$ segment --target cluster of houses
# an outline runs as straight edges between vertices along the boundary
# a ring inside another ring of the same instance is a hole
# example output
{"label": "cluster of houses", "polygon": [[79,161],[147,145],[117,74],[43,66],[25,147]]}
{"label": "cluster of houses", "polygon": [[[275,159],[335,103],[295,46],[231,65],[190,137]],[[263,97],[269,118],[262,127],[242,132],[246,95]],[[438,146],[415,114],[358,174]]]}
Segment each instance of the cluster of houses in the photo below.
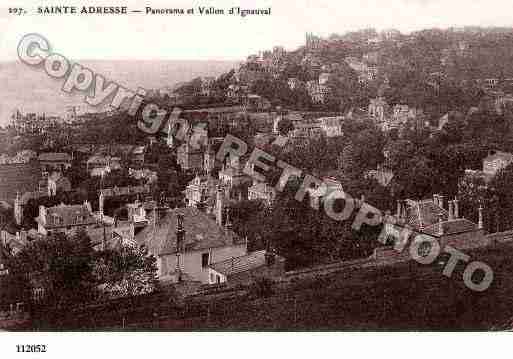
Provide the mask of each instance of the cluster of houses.
{"label": "cluster of houses", "polygon": [[9,156],[6,154],[0,154],[0,165],[11,164],[22,164],[30,162],[32,160],[37,157],[37,153],[33,151],[29,150],[24,150],[17,153],[17,154],[13,156]]}
{"label": "cluster of houses", "polygon": [[[8,179],[12,182],[3,189],[2,198],[12,209],[15,219],[14,228],[3,228],[0,232],[1,240],[0,247],[14,254],[31,241],[42,240],[55,233],[75,234],[83,230],[89,235],[95,248],[101,249],[145,245],[157,259],[159,278],[163,281],[177,282],[188,281],[200,284],[238,283],[251,281],[257,274],[271,273],[276,274],[282,272],[284,262],[270,250],[248,253],[246,240],[236,235],[231,228],[230,204],[236,201],[260,198],[270,204],[275,195],[273,188],[255,182],[242,171],[247,159],[234,160],[228,163],[219,163],[215,159],[215,152],[223,139],[211,138],[205,142],[201,155],[192,151],[193,147],[187,142],[177,148],[177,156],[183,170],[193,170],[197,175],[187,186],[184,192],[184,206],[172,209],[157,203],[149,195],[149,181],[143,186],[104,188],[98,192],[98,207],[96,211],[89,202],[51,206],[40,205],[35,228],[23,228],[24,207],[30,199],[72,190],[69,182],[63,174],[71,167],[72,157],[64,153],[50,153],[40,154],[37,162],[31,163],[34,177],[28,176],[33,181],[24,187],[15,181],[15,174]],[[87,158],[86,167],[91,177],[108,168],[115,170],[120,166],[119,159],[108,155],[102,156],[96,154]],[[113,196],[124,202],[135,196],[138,200],[127,202],[110,216],[105,213],[105,201]],[[156,174],[144,168],[130,170],[130,175],[152,179]],[[40,298],[44,293],[43,288],[35,288],[35,294]],[[43,191],[43,183],[46,179],[48,183]]]}
{"label": "cluster of houses", "polygon": [[[231,209],[236,203],[246,200],[259,200],[271,207],[277,196],[275,188],[248,175],[245,168],[251,165],[248,157],[232,157],[224,161],[216,160],[216,154],[224,138],[208,136],[208,131],[193,145],[189,139],[177,144],[170,131],[166,143],[176,151],[177,163],[184,172],[193,173],[194,177],[183,189],[184,204],[176,208],[168,208],[150,196],[150,185],[158,179],[154,169],[144,167],[145,146],[134,146],[117,151],[98,151],[83,145],[74,152],[81,153],[89,177],[102,177],[123,167],[121,153],[129,155],[129,176],[141,180],[145,185],[105,188],[98,191],[98,208],[94,209],[90,202],[39,207],[35,228],[22,228],[24,209],[29,200],[71,191],[71,184],[66,174],[72,166],[74,157],[67,153],[34,153],[24,150],[12,158],[0,155],[0,203],[13,211],[15,229],[0,229],[0,276],[8,274],[8,256],[19,251],[30,241],[43,240],[53,233],[73,234],[83,230],[89,235],[97,249],[144,245],[157,258],[158,276],[161,281],[174,283],[191,282],[202,284],[233,284],[248,283],[258,276],[281,276],[284,272],[284,261],[269,248],[249,253],[246,239],[237,235],[232,228]],[[237,105],[185,111],[188,115],[200,117],[209,123],[209,130],[226,125],[235,125],[241,118],[261,124],[262,131],[255,136],[255,143],[269,144],[280,135],[280,122],[289,120],[293,127],[286,135],[291,144],[303,144],[321,136],[332,138],[343,136],[343,123],[361,116],[372,119],[383,131],[403,130],[411,126],[428,126],[423,110],[402,104],[391,106],[381,97],[371,99],[367,110],[356,109],[344,115],[336,114],[271,111],[271,104],[266,98],[247,92],[251,84],[268,76],[275,77],[282,73],[286,54],[283,48],[277,47],[270,51],[250,56],[235,73],[233,83],[228,86],[227,97],[236,101]],[[431,200],[399,200],[395,217],[398,225],[441,240],[445,244],[470,246],[486,242],[482,211],[480,207],[478,224],[461,217],[457,198],[446,203],[443,196],[436,194]],[[304,83],[296,78],[288,78],[288,86],[293,90],[304,85],[314,103],[324,103],[329,93],[328,83],[338,64],[324,65],[318,60],[318,53],[326,41],[307,33],[305,52],[302,63],[319,70],[318,79]],[[501,169],[513,162],[513,154],[495,151],[483,160],[483,171],[467,171],[465,175],[483,178],[486,184]],[[366,53],[361,59],[350,57],[343,60],[357,73],[360,83],[377,80],[377,53]],[[308,189],[312,206],[318,207],[331,190],[342,190],[342,185],[331,177],[322,177],[329,191]],[[385,186],[393,179],[393,173],[381,167],[367,173]],[[201,96],[213,96],[216,78],[202,77],[199,91]],[[107,215],[104,204],[110,197],[126,201],[113,214]],[[390,41],[401,35],[392,31],[380,33],[378,41]],[[507,95],[497,98],[497,106],[502,108],[512,100]],[[30,121],[17,121],[24,126],[30,126]],[[388,228],[393,239],[393,228]],[[42,288],[36,288],[39,296]]]}
{"label": "cluster of houses", "polygon": [[412,126],[422,127],[429,126],[427,119],[422,109],[411,107],[405,104],[397,104],[393,106],[389,106],[386,100],[382,96],[374,99],[371,99],[368,108],[368,117],[373,120],[380,129],[384,131],[398,130],[400,132]]}

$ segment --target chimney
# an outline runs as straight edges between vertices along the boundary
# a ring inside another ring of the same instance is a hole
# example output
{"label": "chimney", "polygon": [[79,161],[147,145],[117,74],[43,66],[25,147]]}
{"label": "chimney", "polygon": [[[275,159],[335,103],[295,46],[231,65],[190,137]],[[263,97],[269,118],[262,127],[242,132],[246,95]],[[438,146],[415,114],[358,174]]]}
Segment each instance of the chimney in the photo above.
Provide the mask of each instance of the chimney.
{"label": "chimney", "polygon": [[204,212],[205,212],[207,208],[207,204],[206,202],[207,200],[206,195],[203,191],[201,192],[200,201],[196,203],[196,208],[201,211]]}
{"label": "chimney", "polygon": [[406,200],[402,200],[401,203],[401,219],[404,223],[406,221],[407,215],[407,202]]}
{"label": "chimney", "polygon": [[444,209],[444,197],[443,195],[439,195],[438,198],[439,198],[439,202],[438,204],[440,208]]}
{"label": "chimney", "polygon": [[217,186],[216,201],[216,210],[215,208],[216,223],[220,226],[224,225],[223,224],[223,209],[224,205],[223,200],[223,191],[220,185]]}
{"label": "chimney", "polygon": [[131,220],[130,223],[130,231],[129,236],[130,236],[129,240],[132,241],[135,239],[135,224],[133,220]]}
{"label": "chimney", "polygon": [[224,230],[228,245],[232,245],[236,242],[236,238],[234,233],[232,230],[233,225],[232,224],[230,216],[230,209],[228,206],[225,210],[226,214],[225,226]]}
{"label": "chimney", "polygon": [[443,228],[443,214],[441,213],[439,213],[438,231],[438,233],[441,237],[444,233]]}
{"label": "chimney", "polygon": [[155,228],[157,224],[157,214],[158,216],[157,208],[156,203],[152,210],[152,224],[153,228]]}
{"label": "chimney", "polygon": [[180,255],[183,250],[183,246],[185,237],[185,231],[183,227],[183,221],[184,217],[183,214],[178,213],[176,217],[177,217],[176,236],[176,265],[177,281],[180,282],[182,281],[182,276]]}
{"label": "chimney", "polygon": [[23,218],[23,207],[21,199],[20,194],[21,193],[17,192],[16,198],[14,202],[14,212],[15,220],[17,225],[21,225]]}
{"label": "chimney", "polygon": [[453,220],[454,218],[453,205],[453,201],[448,201],[448,220]]}
{"label": "chimney", "polygon": [[482,229],[484,228],[483,223],[483,209],[481,205],[480,205],[478,209],[478,229]]}
{"label": "chimney", "polygon": [[98,198],[98,203],[100,214],[100,219],[104,220],[103,219],[103,215],[105,200],[105,196],[104,196],[102,191],[100,191],[100,198]]}
{"label": "chimney", "polygon": [[439,194],[433,194],[433,203],[438,206],[439,206],[438,195]]}
{"label": "chimney", "polygon": [[227,231],[232,229],[232,225],[230,215],[230,209],[228,206],[225,210],[226,215],[225,224],[225,228]]}
{"label": "chimney", "polygon": [[269,238],[266,242],[266,250],[264,255],[266,266],[271,266],[274,264],[275,260],[275,256],[271,248],[271,244]]}
{"label": "chimney", "polygon": [[[85,206],[90,213],[92,212],[92,208],[90,202],[86,200],[85,202],[84,200],[83,206]],[[63,202],[61,205],[62,206],[64,206]]]}
{"label": "chimney", "polygon": [[183,214],[177,214],[177,218],[176,237],[176,246],[177,252],[181,252],[184,239],[185,235],[185,231],[183,225],[183,221],[184,217]]}
{"label": "chimney", "polygon": [[457,219],[459,218],[459,206],[458,202],[459,202],[457,198],[455,198],[454,201],[454,218]]}
{"label": "chimney", "polygon": [[46,224],[46,207],[42,205],[40,205],[39,208],[39,218],[42,224]]}
{"label": "chimney", "polygon": [[20,238],[23,244],[26,244],[28,240],[28,234],[26,230],[22,229],[19,233],[20,233]]}

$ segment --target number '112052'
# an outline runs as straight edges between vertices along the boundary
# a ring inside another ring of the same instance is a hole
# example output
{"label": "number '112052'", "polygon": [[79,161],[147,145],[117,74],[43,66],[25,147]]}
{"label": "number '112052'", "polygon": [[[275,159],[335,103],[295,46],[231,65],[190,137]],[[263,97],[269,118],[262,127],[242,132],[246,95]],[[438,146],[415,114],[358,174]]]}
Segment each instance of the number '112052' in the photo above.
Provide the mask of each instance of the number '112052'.
{"label": "number '112052'", "polygon": [[20,353],[24,353],[22,352],[31,353],[42,353],[47,352],[47,345],[22,345],[18,344],[17,346],[16,344],[17,352]]}

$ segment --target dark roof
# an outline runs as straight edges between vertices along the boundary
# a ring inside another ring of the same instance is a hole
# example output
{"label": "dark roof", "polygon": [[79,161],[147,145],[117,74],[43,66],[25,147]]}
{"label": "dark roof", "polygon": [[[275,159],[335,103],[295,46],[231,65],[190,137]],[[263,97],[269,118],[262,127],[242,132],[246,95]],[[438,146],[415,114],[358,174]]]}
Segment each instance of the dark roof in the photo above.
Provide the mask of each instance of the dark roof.
{"label": "dark roof", "polygon": [[252,270],[254,270],[266,265],[265,255],[266,251],[261,249],[260,251],[253,252],[241,257],[236,257],[212,264],[210,267],[217,272],[223,274],[227,276],[236,274]]}
{"label": "dark roof", "polygon": [[[97,222],[96,218],[92,214],[89,207],[85,204],[75,205],[67,205],[61,204],[57,206],[46,208],[46,227],[57,227],[73,225],[93,224]],[[55,220],[58,218],[62,219],[62,223]]]}
{"label": "dark roof", "polygon": [[50,162],[71,162],[71,157],[69,154],[65,153],[54,153],[51,152],[47,153],[41,153],[38,158],[39,161]]}
{"label": "dark roof", "polygon": [[[448,221],[443,221],[442,224],[443,231],[443,235],[447,235],[460,233],[474,231],[478,229],[478,226],[474,223],[468,220],[463,218],[458,218],[460,219],[456,219]],[[436,223],[428,227],[424,228],[423,232],[435,236],[439,236],[439,225],[440,224]]]}
{"label": "dark roof", "polygon": [[488,234],[486,237],[492,241],[492,243],[496,241],[512,241],[513,239],[513,230],[509,230],[509,231],[493,233],[492,234]]}
{"label": "dark roof", "polygon": [[513,154],[507,152],[497,151],[492,153],[491,153],[486,157],[485,157],[484,161],[490,161],[498,159],[501,159],[505,161],[513,161]]}
{"label": "dark roof", "polygon": [[25,164],[12,164],[0,165],[0,200],[5,201],[13,201],[16,197],[17,192],[23,193],[37,191],[39,182],[41,178],[41,171],[36,161]]}
{"label": "dark roof", "polygon": [[230,245],[235,241],[238,245],[240,241],[236,234],[221,227],[210,216],[194,207],[187,207],[167,211],[163,217],[159,219],[154,234],[152,225],[146,227],[136,235],[136,240],[139,246],[144,244],[152,254],[161,256],[176,253],[176,238],[177,216],[179,214],[183,215],[183,225],[185,232],[185,242],[184,240],[185,251],[192,251],[220,247]]}
{"label": "dark roof", "polygon": [[249,186],[248,191],[256,192],[260,194],[268,194],[275,195],[276,191],[273,187],[266,183],[261,182],[257,182],[250,187]]}
{"label": "dark roof", "polygon": [[44,191],[40,190],[42,191],[25,192],[21,197],[21,204],[25,205],[26,204],[27,204],[29,200],[33,199],[37,199],[43,197],[48,196],[48,192],[46,191]]}
{"label": "dark roof", "polygon": [[425,228],[437,223],[438,223],[440,213],[442,216],[442,220],[445,221],[448,219],[448,215],[447,211],[437,205],[431,200],[415,201],[411,200],[407,200],[407,222],[416,229]]}
{"label": "dark roof", "polygon": [[120,187],[106,188],[100,191],[105,197],[109,197],[126,195],[135,194],[147,193],[149,192],[149,188],[148,184],[143,186],[134,186]]}

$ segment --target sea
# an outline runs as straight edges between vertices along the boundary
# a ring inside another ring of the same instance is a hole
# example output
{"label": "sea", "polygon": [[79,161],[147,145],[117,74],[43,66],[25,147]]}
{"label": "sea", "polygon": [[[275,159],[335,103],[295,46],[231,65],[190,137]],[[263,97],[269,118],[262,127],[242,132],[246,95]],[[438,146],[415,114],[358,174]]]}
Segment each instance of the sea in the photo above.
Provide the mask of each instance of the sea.
{"label": "sea", "polygon": [[[85,94],[79,91],[69,94],[62,91],[63,79],[56,79],[48,76],[43,67],[33,67],[25,64],[20,61],[14,62],[0,62],[0,126],[4,126],[11,121],[11,116],[17,109],[23,113],[32,112],[40,113],[44,112],[48,115],[64,116],[67,108],[77,106],[80,112],[90,112],[98,110],[88,106],[84,101]],[[217,76],[228,71],[237,66],[237,62],[231,61],[139,60],[85,60],[76,62],[89,68],[96,74],[101,74],[107,79],[135,91],[139,87],[146,89],[159,89],[173,86],[200,76]]]}

